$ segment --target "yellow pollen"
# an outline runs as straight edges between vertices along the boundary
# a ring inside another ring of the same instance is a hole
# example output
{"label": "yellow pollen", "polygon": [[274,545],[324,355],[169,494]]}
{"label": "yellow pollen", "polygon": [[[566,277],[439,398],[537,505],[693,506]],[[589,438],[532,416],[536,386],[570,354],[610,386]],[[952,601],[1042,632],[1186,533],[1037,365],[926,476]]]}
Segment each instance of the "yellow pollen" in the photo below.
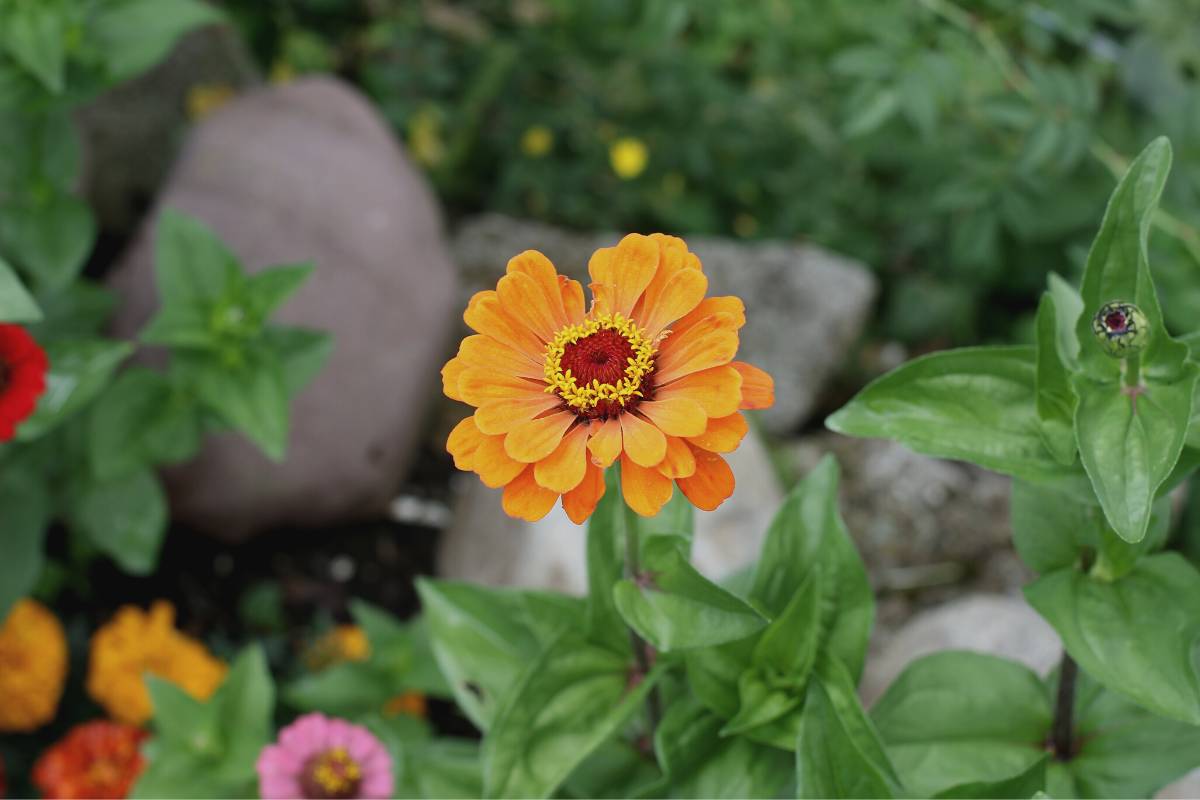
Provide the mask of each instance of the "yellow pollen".
{"label": "yellow pollen", "polygon": [[345,748],[337,747],[324,754],[314,768],[312,775],[313,780],[332,797],[352,789],[362,776],[360,767],[349,755]]}
{"label": "yellow pollen", "polygon": [[[603,314],[579,324],[568,326],[560,330],[546,348],[544,366],[544,376],[547,383],[546,393],[556,393],[571,407],[583,410],[595,408],[601,401],[615,401],[623,406],[633,398],[643,396],[641,389],[642,379],[654,369],[653,358],[657,351],[653,344],[636,324],[619,313]],[[628,359],[622,378],[614,383],[604,383],[594,379],[591,384],[580,386],[570,369],[564,370],[561,363],[566,347],[602,330],[613,330],[625,338],[634,352],[634,357]]]}

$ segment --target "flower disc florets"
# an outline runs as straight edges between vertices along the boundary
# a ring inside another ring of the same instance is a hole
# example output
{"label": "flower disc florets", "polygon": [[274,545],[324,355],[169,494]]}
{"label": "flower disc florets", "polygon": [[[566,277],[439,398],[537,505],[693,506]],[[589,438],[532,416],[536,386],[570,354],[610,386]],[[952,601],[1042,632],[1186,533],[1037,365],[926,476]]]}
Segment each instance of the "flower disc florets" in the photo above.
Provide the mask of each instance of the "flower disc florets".
{"label": "flower disc florets", "polygon": [[1148,321],[1143,312],[1134,304],[1122,301],[1114,301],[1106,304],[1099,309],[1093,318],[1092,329],[1097,340],[1109,355],[1118,358],[1124,358],[1141,352],[1149,342],[1149,328]]}
{"label": "flower disc florets", "polygon": [[629,407],[645,397],[644,378],[654,370],[654,346],[638,326],[618,313],[602,315],[561,329],[546,348],[544,372],[548,393],[557,393],[565,403],[581,415],[591,418],[604,418],[617,409]]}

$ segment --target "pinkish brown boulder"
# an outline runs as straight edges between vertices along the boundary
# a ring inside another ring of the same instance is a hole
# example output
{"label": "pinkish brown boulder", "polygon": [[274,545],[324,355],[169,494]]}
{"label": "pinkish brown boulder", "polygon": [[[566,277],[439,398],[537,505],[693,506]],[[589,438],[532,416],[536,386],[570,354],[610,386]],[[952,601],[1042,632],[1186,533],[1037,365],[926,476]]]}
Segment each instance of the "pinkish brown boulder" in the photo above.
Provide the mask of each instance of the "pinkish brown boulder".
{"label": "pinkish brown boulder", "polygon": [[152,261],[153,230],[160,210],[167,207],[198,217],[216,231],[252,271],[273,264],[312,261],[317,266],[312,278],[279,313],[279,322],[329,331],[335,339],[334,352],[322,373],[296,400],[286,463],[273,464],[236,433],[211,436],[195,462],[165,472],[175,519],[226,539],[240,539],[264,528],[284,524],[313,525],[382,513],[403,478],[419,439],[427,404],[440,390],[438,371],[457,318],[456,274],[443,239],[440,213],[425,181],[400,150],[384,121],[355,90],[333,79],[315,78],[250,92],[221,108],[193,130],[181,156],[138,238],[109,280],[122,299],[115,332],[132,337],[147,323],[157,304]]}

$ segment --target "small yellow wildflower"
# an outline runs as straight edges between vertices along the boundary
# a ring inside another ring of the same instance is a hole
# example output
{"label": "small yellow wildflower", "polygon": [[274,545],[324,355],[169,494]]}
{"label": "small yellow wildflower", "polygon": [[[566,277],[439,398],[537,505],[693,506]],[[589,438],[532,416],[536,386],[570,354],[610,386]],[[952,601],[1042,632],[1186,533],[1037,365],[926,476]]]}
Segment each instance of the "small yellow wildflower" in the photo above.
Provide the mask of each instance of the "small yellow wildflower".
{"label": "small yellow wildflower", "polygon": [[631,180],[639,176],[646,168],[649,156],[646,145],[639,139],[635,137],[621,137],[612,143],[609,149],[610,164],[617,176],[624,180]]}
{"label": "small yellow wildflower", "polygon": [[427,701],[425,695],[416,691],[407,691],[390,699],[385,706],[384,714],[393,717],[401,715],[406,715],[422,719],[427,717]]}
{"label": "small yellow wildflower", "polygon": [[224,680],[227,666],[212,655],[202,643],[176,630],[174,626],[175,607],[165,601],[157,601],[148,612],[134,606],[122,606],[110,621],[96,631],[92,636],[87,691],[117,721],[140,726],[152,716],[152,705],[142,677],[148,673],[169,681],[198,700],[207,700]]}
{"label": "small yellow wildflower", "polygon": [[531,158],[542,158],[552,150],[555,140],[553,131],[545,125],[538,124],[530,127],[523,133],[520,142],[520,148],[525,155]]}
{"label": "small yellow wildflower", "polygon": [[211,84],[203,83],[192,86],[188,91],[185,102],[187,114],[190,119],[197,121],[205,118],[224,105],[235,96],[236,92],[231,85],[222,83],[218,84]]}
{"label": "small yellow wildflower", "polygon": [[429,167],[437,166],[444,159],[446,148],[442,138],[440,122],[436,111],[433,107],[425,106],[416,113],[409,124],[408,144],[416,160],[423,165]]}
{"label": "small yellow wildflower", "polygon": [[57,618],[43,605],[33,600],[25,599],[17,602],[0,628],[0,732],[24,732],[31,731],[52,720],[56,713],[67,671],[68,651],[63,629]]}
{"label": "small yellow wildflower", "polygon": [[340,625],[329,631],[316,641],[306,652],[304,658],[307,667],[312,671],[319,671],[336,664],[351,661],[364,661],[370,656],[370,646],[366,634],[360,627],[353,625]]}
{"label": "small yellow wildflower", "polygon": [[757,219],[748,213],[738,213],[733,220],[733,228],[736,235],[743,238],[748,238],[752,237],[757,233],[759,226]]}
{"label": "small yellow wildflower", "polygon": [[274,84],[285,84],[293,81],[296,77],[296,71],[292,64],[286,60],[281,58],[276,60],[271,67],[269,75],[269,81]]}

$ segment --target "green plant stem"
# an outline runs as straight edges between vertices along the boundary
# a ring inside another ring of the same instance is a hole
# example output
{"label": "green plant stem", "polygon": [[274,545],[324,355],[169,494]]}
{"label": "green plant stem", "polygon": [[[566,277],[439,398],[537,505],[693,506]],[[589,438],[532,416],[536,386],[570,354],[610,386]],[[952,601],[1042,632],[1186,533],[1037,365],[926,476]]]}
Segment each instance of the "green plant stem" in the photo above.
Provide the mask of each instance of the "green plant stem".
{"label": "green plant stem", "polygon": [[[916,0],[927,10],[958,28],[972,37],[1000,72],[1004,80],[1014,91],[1034,105],[1041,105],[1041,99],[1034,85],[993,30],[974,15],[966,11],[950,0]],[[1160,208],[1155,211],[1153,222],[1155,226],[1181,243],[1198,266],[1200,266],[1200,230]],[[1119,179],[1127,170],[1129,161],[1099,136],[1093,136],[1089,149],[1089,154],[1106,167],[1115,178]]]}
{"label": "green plant stem", "polygon": [[1060,667],[1057,697],[1051,744],[1055,758],[1061,761],[1069,761],[1074,755],[1074,732],[1073,711],[1078,668],[1076,663],[1064,649]]}
{"label": "green plant stem", "polygon": [[[638,517],[635,511],[622,501],[624,512],[625,544],[626,555],[625,562],[626,576],[637,584],[640,580],[640,550]],[[629,631],[631,644],[639,670],[643,679],[648,676],[651,668],[649,652],[649,644],[630,626]],[[657,687],[654,687],[647,697],[647,711],[651,741],[662,716],[661,701]]]}
{"label": "green plant stem", "polygon": [[1126,386],[1134,389],[1140,385],[1140,354],[1136,354],[1130,356],[1125,359],[1124,381]]}

